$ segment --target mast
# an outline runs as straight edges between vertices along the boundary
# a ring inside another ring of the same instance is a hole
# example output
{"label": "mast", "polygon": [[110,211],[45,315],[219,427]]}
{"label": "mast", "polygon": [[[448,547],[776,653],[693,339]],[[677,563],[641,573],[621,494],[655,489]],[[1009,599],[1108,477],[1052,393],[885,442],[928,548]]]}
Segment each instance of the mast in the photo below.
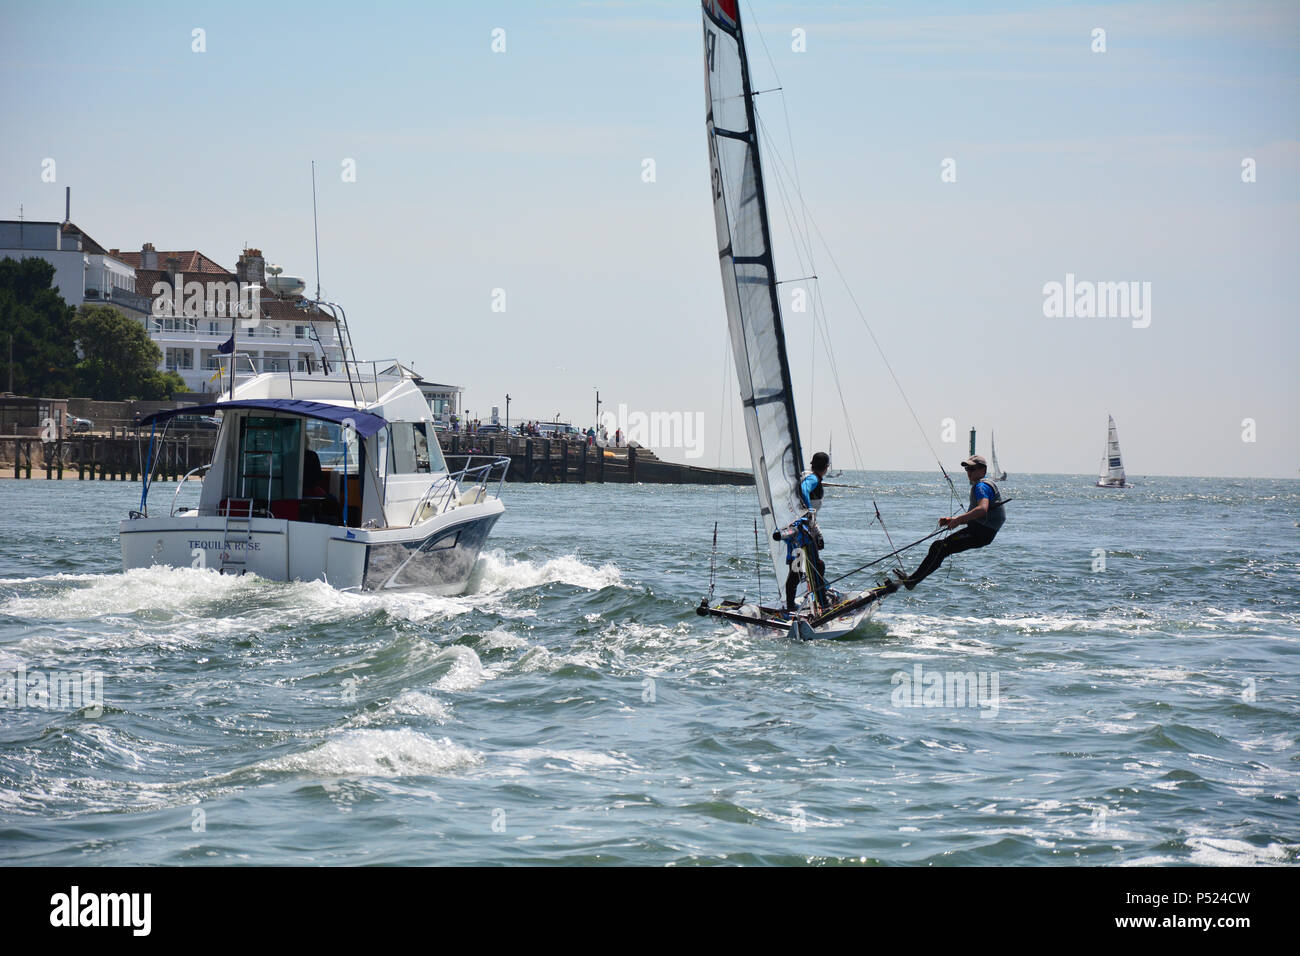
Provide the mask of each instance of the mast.
{"label": "mast", "polygon": [[760,158],[753,98],[737,0],[702,0],[708,140],[720,267],[753,472],[775,573],[779,581],[784,575],[784,544],[771,541],[771,533],[789,524],[804,511],[796,493],[804,466],[772,253],[771,236]]}

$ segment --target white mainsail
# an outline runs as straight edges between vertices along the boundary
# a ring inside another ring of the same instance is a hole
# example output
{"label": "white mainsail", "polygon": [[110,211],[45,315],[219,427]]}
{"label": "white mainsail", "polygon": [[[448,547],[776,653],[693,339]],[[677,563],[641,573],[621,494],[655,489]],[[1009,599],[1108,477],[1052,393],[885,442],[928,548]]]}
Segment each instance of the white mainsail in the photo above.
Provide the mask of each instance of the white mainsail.
{"label": "white mainsail", "polygon": [[785,544],[771,540],[773,531],[784,527],[804,512],[796,492],[803,465],[776,282],[747,61],[740,26],[738,0],[703,0],[707,126],[716,228],[725,302],[741,394],[751,462],[775,575],[779,583],[785,577]]}
{"label": "white mainsail", "polygon": [[1119,445],[1116,426],[1113,416],[1108,416],[1108,426],[1107,445],[1101,466],[1099,484],[1122,486],[1126,483],[1126,478]]}
{"label": "white mainsail", "polygon": [[1006,475],[1000,468],[996,453],[995,434],[991,433],[990,439],[991,443],[991,461],[989,471],[989,475],[995,480],[1006,480]]}

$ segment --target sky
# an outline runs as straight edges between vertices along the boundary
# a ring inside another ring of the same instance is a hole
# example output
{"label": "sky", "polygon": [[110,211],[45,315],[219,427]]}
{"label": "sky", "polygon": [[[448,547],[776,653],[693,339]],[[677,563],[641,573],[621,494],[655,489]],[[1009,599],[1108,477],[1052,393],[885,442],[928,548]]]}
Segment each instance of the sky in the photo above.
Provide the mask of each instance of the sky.
{"label": "sky", "polygon": [[[1130,475],[1300,476],[1300,269],[1300,5],[1289,2],[984,3],[796,3],[741,0],[758,112],[793,379],[806,456],[832,442],[836,468],[929,470],[957,464],[975,426],[983,454],[992,430],[1008,472],[1096,473],[1109,414],[1115,416]],[[511,419],[560,417],[590,425],[597,387],[607,410],[686,415],[699,432],[658,446],[662,458],[741,467],[748,463],[729,353],[710,198],[700,10],[695,2],[275,3],[0,2],[0,219],[62,220],[65,186],[72,187],[72,220],[107,248],[199,249],[230,269],[246,244],[315,287],[310,165],[317,162],[321,291],[347,308],[359,358],[399,358],[433,381],[461,384],[475,418],[512,396]],[[1048,315],[1046,287],[1073,282],[1135,282],[1150,293],[1145,317]],[[800,289],[824,307],[820,318],[790,308]],[[793,237],[815,222],[811,265]]]}

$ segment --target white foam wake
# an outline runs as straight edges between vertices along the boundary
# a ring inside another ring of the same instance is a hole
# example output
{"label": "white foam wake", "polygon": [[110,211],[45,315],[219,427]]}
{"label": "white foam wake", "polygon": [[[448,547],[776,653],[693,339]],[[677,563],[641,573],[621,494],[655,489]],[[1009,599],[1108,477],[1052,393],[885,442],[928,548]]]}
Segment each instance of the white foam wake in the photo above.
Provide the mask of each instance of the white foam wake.
{"label": "white foam wake", "polygon": [[448,773],[478,764],[482,758],[476,753],[445,738],[435,739],[409,729],[357,729],[344,731],[311,749],[260,763],[254,769],[276,772],[288,772],[340,777],[351,776],[401,777]]}
{"label": "white foam wake", "polygon": [[596,567],[585,563],[574,555],[565,555],[547,560],[539,564],[528,560],[514,560],[498,550],[482,554],[471,581],[470,594],[489,594],[535,587],[552,583],[562,583],[593,590],[622,585],[620,572],[614,565],[607,564]]}

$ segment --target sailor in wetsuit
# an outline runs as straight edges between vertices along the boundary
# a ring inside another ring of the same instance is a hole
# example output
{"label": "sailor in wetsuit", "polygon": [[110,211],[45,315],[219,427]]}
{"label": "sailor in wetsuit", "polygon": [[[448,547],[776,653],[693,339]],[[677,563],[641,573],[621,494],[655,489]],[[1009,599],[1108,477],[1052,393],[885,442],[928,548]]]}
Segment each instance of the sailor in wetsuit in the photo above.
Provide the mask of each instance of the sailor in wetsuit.
{"label": "sailor in wetsuit", "polygon": [[909,591],[939,567],[947,556],[976,548],[981,548],[992,542],[1005,520],[1005,513],[1000,492],[995,483],[986,479],[987,463],[982,456],[974,455],[962,462],[971,486],[969,510],[963,514],[939,519],[939,526],[949,528],[966,525],[962,530],[933,542],[923,563],[910,575],[893,572]]}
{"label": "sailor in wetsuit", "polygon": [[811,460],[811,472],[804,477],[798,487],[798,496],[806,513],[785,529],[773,533],[774,540],[785,539],[787,547],[786,561],[789,569],[785,585],[787,612],[796,611],[796,596],[800,574],[795,568],[794,562],[798,549],[803,548],[805,556],[805,570],[810,578],[810,587],[815,593],[818,606],[826,607],[825,566],[819,554],[825,543],[816,522],[816,514],[823,500],[822,482],[829,468],[830,458],[825,452],[817,452]]}

